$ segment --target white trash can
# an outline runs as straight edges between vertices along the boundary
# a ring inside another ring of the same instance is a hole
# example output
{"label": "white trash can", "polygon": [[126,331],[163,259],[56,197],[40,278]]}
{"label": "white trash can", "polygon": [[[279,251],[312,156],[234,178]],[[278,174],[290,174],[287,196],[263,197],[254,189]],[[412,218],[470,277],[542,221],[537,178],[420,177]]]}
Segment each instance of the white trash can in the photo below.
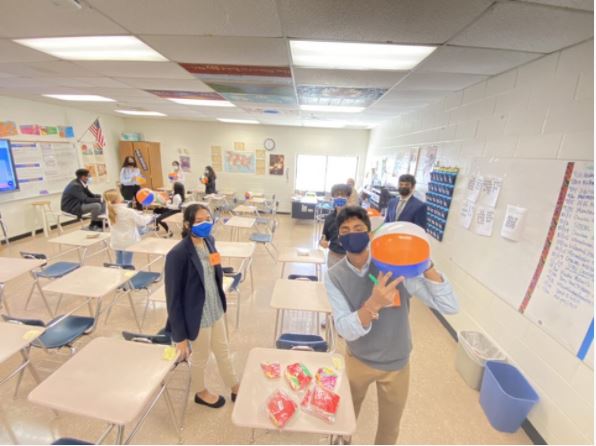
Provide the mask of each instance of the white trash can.
{"label": "white trash can", "polygon": [[479,390],[481,386],[485,364],[487,360],[501,361],[505,361],[506,357],[483,333],[474,331],[460,331],[458,334],[458,344],[455,362],[456,369],[467,384],[472,388]]}

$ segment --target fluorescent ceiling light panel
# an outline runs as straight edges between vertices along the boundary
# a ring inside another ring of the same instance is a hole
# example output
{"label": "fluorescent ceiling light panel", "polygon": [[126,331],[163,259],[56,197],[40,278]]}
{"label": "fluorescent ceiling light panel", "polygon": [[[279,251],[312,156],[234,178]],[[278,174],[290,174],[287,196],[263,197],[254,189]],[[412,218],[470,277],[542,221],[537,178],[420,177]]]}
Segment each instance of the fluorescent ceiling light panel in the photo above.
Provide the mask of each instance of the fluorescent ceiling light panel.
{"label": "fluorescent ceiling light panel", "polygon": [[233,119],[224,118],[217,118],[218,121],[226,123],[248,124],[260,124],[260,122],[256,120]]}
{"label": "fluorescent ceiling light panel", "polygon": [[14,42],[65,60],[110,61],[168,61],[167,59],[134,36],[89,36],[85,37],[67,37],[24,39],[15,39]]}
{"label": "fluorescent ceiling light panel", "polygon": [[412,69],[435,50],[435,46],[381,44],[359,43],[291,40],[290,43],[293,65],[299,67],[329,69],[362,70],[407,70]]}
{"label": "fluorescent ceiling light panel", "polygon": [[169,100],[179,104],[186,105],[204,106],[217,107],[235,107],[235,105],[230,102],[223,100],[210,100],[200,99],[178,98],[168,98]]}
{"label": "fluorescent ceiling light panel", "polygon": [[345,106],[323,105],[300,105],[300,109],[304,111],[323,112],[329,112],[352,113],[358,113],[364,110],[366,107]]}
{"label": "fluorescent ceiling light panel", "polygon": [[166,116],[166,114],[159,112],[153,111],[149,111],[129,110],[117,109],[116,112],[128,115],[139,116]]}
{"label": "fluorescent ceiling light panel", "polygon": [[113,99],[96,95],[86,95],[64,94],[44,94],[43,96],[56,99],[67,101],[95,102],[117,102]]}

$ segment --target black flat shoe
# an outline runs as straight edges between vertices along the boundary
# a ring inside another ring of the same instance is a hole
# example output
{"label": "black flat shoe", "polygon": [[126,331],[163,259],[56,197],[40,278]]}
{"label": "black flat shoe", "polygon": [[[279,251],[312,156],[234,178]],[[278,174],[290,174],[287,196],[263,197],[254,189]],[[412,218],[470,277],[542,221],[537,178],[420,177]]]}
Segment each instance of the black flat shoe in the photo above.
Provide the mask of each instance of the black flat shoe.
{"label": "black flat shoe", "polygon": [[237,397],[237,393],[233,393],[232,391],[231,396],[231,401],[234,402],[235,402]]}
{"label": "black flat shoe", "polygon": [[194,400],[196,404],[203,405],[204,405],[211,408],[220,408],[225,405],[225,401],[226,401],[224,397],[220,395],[218,399],[215,403],[209,403],[203,400],[196,394],[195,395]]}

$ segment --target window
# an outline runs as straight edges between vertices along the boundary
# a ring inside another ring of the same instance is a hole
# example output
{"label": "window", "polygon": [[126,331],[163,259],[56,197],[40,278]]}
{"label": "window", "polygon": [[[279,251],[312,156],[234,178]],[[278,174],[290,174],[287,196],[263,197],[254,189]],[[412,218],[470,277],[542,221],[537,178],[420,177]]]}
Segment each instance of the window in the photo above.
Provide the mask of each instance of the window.
{"label": "window", "polygon": [[300,191],[323,192],[330,192],[332,185],[340,183],[345,183],[348,178],[355,178],[357,170],[358,157],[338,156],[308,155],[299,154],[297,160],[297,165],[295,189]]}

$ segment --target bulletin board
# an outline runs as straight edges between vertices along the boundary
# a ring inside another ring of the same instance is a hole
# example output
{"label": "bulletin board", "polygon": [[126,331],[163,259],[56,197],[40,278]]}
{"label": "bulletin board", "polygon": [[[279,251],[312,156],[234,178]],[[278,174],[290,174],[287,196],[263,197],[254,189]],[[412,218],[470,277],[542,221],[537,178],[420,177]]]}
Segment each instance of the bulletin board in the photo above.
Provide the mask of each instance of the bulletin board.
{"label": "bulletin board", "polygon": [[62,192],[66,184],[73,179],[75,171],[80,167],[79,158],[75,144],[70,141],[51,141],[11,139],[12,152],[19,184],[19,191],[0,194],[0,202],[6,202]]}
{"label": "bulletin board", "polygon": [[[593,328],[593,219],[585,217],[586,210],[593,213],[593,163],[572,162],[576,177],[569,173],[569,162],[556,160],[526,160],[474,159],[468,175],[480,175],[504,178],[494,213],[494,229],[490,236],[481,236],[453,221],[449,226],[449,236],[446,240],[454,262],[501,298],[524,314],[581,359],[586,359],[591,344],[585,348],[586,337]],[[501,237],[500,231],[508,204],[527,209],[522,238],[517,242]],[[553,234],[553,217],[559,207],[561,216],[559,228],[572,228],[573,235],[564,240],[559,237],[559,250],[556,249],[556,223]],[[454,200],[458,209],[465,205],[465,177],[455,192]],[[561,190],[566,181],[575,185],[573,192],[561,198]],[[575,274],[566,267],[577,269],[580,264],[583,276],[580,285]],[[550,252],[545,256],[544,246],[551,246]],[[580,190],[577,181],[588,184]],[[561,292],[567,293],[563,299]]]}

